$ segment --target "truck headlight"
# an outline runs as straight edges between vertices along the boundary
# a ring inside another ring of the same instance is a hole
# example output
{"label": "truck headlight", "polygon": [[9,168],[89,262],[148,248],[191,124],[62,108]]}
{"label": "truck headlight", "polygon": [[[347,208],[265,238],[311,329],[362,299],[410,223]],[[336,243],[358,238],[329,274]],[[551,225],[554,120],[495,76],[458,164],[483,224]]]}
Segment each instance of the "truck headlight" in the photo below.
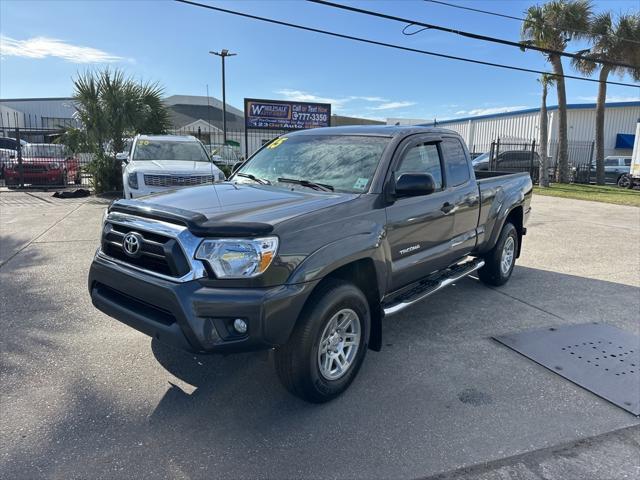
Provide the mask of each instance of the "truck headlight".
{"label": "truck headlight", "polygon": [[260,275],[268,268],[276,254],[278,246],[278,237],[264,237],[253,239],[212,239],[204,240],[196,252],[196,258],[207,262],[211,267],[217,278],[252,278]]}
{"label": "truck headlight", "polygon": [[138,177],[136,172],[132,173],[128,173],[128,184],[130,188],[134,189],[138,189]]}

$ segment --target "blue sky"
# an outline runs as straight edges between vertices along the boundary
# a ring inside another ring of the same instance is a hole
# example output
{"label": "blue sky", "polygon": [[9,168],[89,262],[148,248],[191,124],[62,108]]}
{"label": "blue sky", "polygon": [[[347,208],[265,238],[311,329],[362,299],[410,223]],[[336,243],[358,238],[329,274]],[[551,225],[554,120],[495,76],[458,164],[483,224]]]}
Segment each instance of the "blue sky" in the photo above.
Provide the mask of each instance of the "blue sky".
{"label": "blue sky", "polygon": [[[227,62],[227,102],[242,109],[243,97],[324,101],[332,103],[334,113],[383,119],[389,117],[441,119],[538,106],[540,90],[535,75],[485,67],[351,42],[223,14],[169,1],[34,1],[3,0],[0,4],[0,32],[3,38],[0,65],[0,98],[69,96],[73,93],[72,78],[79,72],[105,65],[120,68],[136,78],[160,82],[167,94],[205,95],[208,84],[210,95],[221,97],[220,60],[207,52],[227,48],[239,54]],[[341,11],[301,1],[218,1],[200,0],[205,3],[325,29],[433,51],[537,69],[549,69],[541,54],[463,38],[442,32],[428,31],[409,37],[401,35],[402,24]],[[519,39],[520,22],[463,11],[422,1],[355,1],[339,0],[360,7],[513,40]],[[448,0],[453,3],[520,16],[532,2],[516,0]],[[568,102],[581,103],[594,101],[598,84],[567,79]],[[594,0],[595,11],[631,12],[638,9],[638,0]],[[638,88],[608,86],[608,101],[639,100]],[[553,91],[548,103],[556,103]],[[566,72],[572,71],[565,60]]]}

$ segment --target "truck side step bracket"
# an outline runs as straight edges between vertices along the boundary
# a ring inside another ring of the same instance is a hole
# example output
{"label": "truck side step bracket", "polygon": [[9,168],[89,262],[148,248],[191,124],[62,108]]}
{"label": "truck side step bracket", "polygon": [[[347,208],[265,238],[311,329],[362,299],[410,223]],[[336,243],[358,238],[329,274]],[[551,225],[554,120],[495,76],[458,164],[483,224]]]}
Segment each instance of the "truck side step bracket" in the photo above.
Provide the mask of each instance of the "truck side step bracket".
{"label": "truck side step bracket", "polygon": [[475,259],[455,265],[443,271],[440,276],[419,282],[414,288],[389,302],[382,305],[385,316],[397,313],[431,295],[449,285],[465,277],[483,267],[485,263],[483,259]]}

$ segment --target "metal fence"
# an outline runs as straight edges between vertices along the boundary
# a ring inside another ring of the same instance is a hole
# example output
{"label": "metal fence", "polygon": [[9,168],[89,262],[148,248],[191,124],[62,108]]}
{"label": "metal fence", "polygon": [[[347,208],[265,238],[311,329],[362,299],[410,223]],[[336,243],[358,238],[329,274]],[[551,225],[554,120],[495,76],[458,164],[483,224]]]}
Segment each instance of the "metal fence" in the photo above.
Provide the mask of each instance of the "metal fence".
{"label": "metal fence", "polygon": [[[15,127],[13,122],[0,121],[0,186],[11,188],[55,188],[92,187],[92,177],[88,168],[94,157],[91,153],[72,154],[61,144],[57,143],[64,132],[64,126],[57,128],[45,128],[29,123],[28,118],[26,122],[21,120],[19,127]],[[271,140],[288,132],[272,130],[228,130],[225,138],[222,130],[209,131],[198,128],[189,129],[182,128],[170,130],[168,134],[181,135],[191,135],[197,138],[203,143],[215,162],[230,166],[245,159]]]}
{"label": "metal fence", "polygon": [[[264,145],[279,136],[288,133],[288,131],[282,130],[250,130],[228,129],[226,137],[226,145],[229,145],[236,149],[239,157],[247,158]],[[189,127],[191,128],[179,128],[173,129],[168,133],[179,135],[191,135],[197,138],[204,144],[213,148],[225,144],[224,133],[221,129],[206,129]]]}
{"label": "metal fence", "polygon": [[[528,172],[536,184],[539,180],[542,153],[535,140],[501,139],[500,138],[490,144],[488,160],[481,168],[493,171],[520,172]],[[571,183],[589,183],[595,181],[595,168],[593,164],[594,142],[586,141],[569,141],[568,146],[568,160]],[[548,146],[547,154],[549,158],[547,174],[552,181],[558,178],[559,173],[558,158],[559,145],[558,141],[552,141]]]}

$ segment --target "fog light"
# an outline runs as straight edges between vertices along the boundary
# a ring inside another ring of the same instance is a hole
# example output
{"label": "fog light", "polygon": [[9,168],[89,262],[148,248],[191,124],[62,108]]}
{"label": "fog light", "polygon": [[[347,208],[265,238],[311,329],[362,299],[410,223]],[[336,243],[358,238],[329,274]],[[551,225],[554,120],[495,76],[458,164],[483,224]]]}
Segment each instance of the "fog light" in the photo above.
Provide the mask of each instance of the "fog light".
{"label": "fog light", "polygon": [[237,333],[244,334],[247,332],[247,322],[242,319],[235,319],[233,325]]}

